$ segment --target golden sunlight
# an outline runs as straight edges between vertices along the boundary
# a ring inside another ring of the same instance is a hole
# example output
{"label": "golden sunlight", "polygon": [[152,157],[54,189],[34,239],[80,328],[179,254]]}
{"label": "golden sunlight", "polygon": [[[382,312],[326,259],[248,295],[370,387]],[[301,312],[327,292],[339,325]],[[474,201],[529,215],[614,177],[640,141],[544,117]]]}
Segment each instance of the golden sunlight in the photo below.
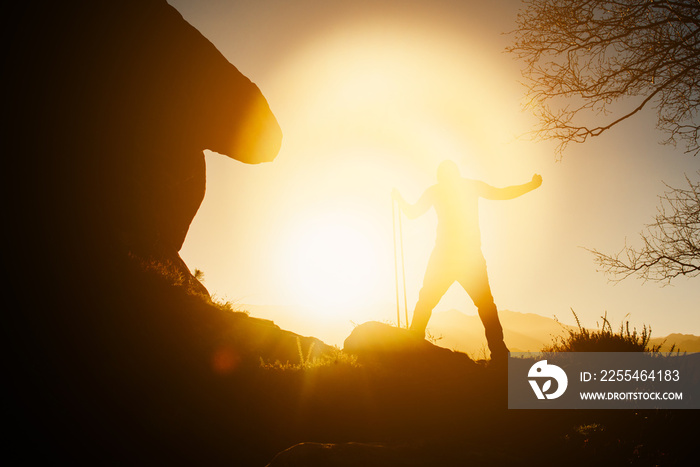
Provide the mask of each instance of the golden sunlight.
{"label": "golden sunlight", "polygon": [[[520,96],[508,96],[502,75],[496,72],[490,59],[482,54],[477,44],[465,44],[463,38],[425,26],[407,30],[404,25],[364,24],[350,24],[312,42],[282,63],[277,75],[279,81],[271,84],[273,94],[279,87],[280,93],[295,89],[295,97],[287,102],[295,119],[282,122],[285,130],[287,148],[296,152],[292,146],[300,143],[309,148],[330,147],[343,150],[343,145],[372,144],[400,154],[416,163],[429,158],[431,170],[438,160],[464,158],[466,147],[483,156],[498,150],[504,142],[512,140],[513,134],[504,128],[512,128],[515,116],[498,112],[502,100],[519,100]],[[280,108],[279,112],[283,120],[286,109]]]}
{"label": "golden sunlight", "polygon": [[[511,97],[503,89],[502,78],[475,44],[466,44],[450,33],[427,28],[407,30],[401,25],[348,24],[290,54],[277,70],[276,79],[267,86],[269,96],[279,96],[275,109],[286,134],[282,152],[275,164],[280,204],[265,209],[271,213],[278,209],[286,220],[275,235],[275,267],[283,302],[291,298],[311,316],[299,316],[300,321],[330,316],[342,322],[364,320],[363,310],[383,310],[369,319],[395,320],[395,296],[390,191],[395,186],[413,201],[435,181],[435,171],[440,161],[450,158],[459,164],[465,177],[484,178],[498,186],[533,175],[524,170],[523,154],[506,153],[518,117],[500,110]],[[413,307],[435,236],[435,220],[431,215],[420,221],[405,225],[406,264],[409,308]]]}
{"label": "golden sunlight", "polygon": [[327,308],[346,310],[360,306],[367,298],[374,296],[377,277],[376,259],[379,243],[365,221],[340,213],[322,213],[299,224],[295,232],[291,234],[288,264],[289,277],[293,278],[294,287],[299,300],[310,305],[310,309],[316,313],[328,313]]}

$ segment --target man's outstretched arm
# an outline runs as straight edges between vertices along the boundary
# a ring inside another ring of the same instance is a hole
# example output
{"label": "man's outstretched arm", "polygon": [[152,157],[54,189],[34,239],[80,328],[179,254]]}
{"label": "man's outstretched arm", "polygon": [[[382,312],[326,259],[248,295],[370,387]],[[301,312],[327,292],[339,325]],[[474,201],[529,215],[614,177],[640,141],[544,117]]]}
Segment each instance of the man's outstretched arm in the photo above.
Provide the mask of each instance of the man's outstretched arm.
{"label": "man's outstretched arm", "polygon": [[542,178],[540,174],[535,174],[530,182],[521,185],[517,185],[501,188],[494,187],[483,182],[479,182],[479,195],[487,199],[496,200],[508,200],[518,197],[539,187],[542,183]]}
{"label": "man's outstretched arm", "polygon": [[409,219],[414,219],[424,214],[429,209],[432,204],[432,197],[430,193],[430,189],[426,190],[415,204],[411,204],[405,201],[402,196],[395,187],[392,191],[392,198],[398,202],[399,207]]}

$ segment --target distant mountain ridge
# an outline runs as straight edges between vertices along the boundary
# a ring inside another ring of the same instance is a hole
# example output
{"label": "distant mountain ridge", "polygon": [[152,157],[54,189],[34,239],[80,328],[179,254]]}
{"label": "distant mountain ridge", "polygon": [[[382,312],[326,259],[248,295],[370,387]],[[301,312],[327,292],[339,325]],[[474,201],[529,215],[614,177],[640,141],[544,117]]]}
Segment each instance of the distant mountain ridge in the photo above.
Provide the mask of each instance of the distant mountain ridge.
{"label": "distant mountain ridge", "polygon": [[672,345],[676,346],[675,350],[678,350],[686,352],[700,352],[700,336],[688,334],[673,333],[665,337],[655,338],[650,338],[650,343],[653,345],[663,344],[661,347],[661,351],[669,351]]}
{"label": "distant mountain ridge", "polygon": [[[489,357],[483,326],[477,315],[469,315],[454,309],[444,311],[433,312],[427,330],[429,340],[441,347],[466,353],[476,359]],[[577,327],[561,323],[555,319],[532,313],[523,313],[500,309],[499,315],[504,331],[505,340],[509,350],[516,352],[537,352],[557,338],[565,336],[568,329],[573,329]],[[342,346],[343,340],[352,332],[352,326],[326,329],[322,323],[299,322],[299,316],[304,314],[293,306],[240,304],[237,308],[249,311],[252,316],[271,320],[280,327],[307,336],[314,336],[328,344]],[[674,333],[664,337],[651,337],[650,345],[663,344],[660,351],[668,351],[674,343],[676,350],[691,352],[700,352],[700,335]],[[613,325],[614,331],[619,330]]]}
{"label": "distant mountain ridge", "polygon": [[[428,328],[428,333],[437,345],[466,353],[475,358],[482,358],[488,355],[487,346],[482,323],[477,315],[468,315],[456,310],[433,313]],[[504,331],[504,337],[507,345],[511,351],[530,352],[540,351],[543,347],[559,337],[565,336],[567,330],[575,327],[560,323],[554,319],[531,313],[520,313],[502,309],[499,314]],[[700,336],[689,334],[674,333],[664,337],[655,337],[650,340],[650,344],[655,345],[662,344],[661,351],[668,351],[674,343],[677,350],[688,352],[700,352]]]}

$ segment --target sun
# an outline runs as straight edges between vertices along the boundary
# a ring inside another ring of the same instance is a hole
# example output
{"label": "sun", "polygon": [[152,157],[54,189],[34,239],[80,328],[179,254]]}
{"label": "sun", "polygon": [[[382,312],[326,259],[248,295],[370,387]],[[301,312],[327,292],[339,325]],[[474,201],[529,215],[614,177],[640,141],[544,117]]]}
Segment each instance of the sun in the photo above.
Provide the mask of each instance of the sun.
{"label": "sun", "polygon": [[299,224],[290,242],[289,270],[297,299],[319,313],[329,313],[348,310],[360,306],[376,293],[377,275],[378,242],[372,229],[361,219],[342,213],[321,213]]}

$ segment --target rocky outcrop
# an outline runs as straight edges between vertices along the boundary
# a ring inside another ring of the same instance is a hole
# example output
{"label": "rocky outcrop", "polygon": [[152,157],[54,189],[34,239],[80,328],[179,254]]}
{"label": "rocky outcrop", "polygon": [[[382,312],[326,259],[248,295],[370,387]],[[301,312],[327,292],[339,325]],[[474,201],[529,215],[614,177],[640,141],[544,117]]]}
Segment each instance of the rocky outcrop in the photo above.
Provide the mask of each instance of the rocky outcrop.
{"label": "rocky outcrop", "polygon": [[178,255],[191,222],[205,194],[205,164],[203,150],[208,149],[249,164],[274,160],[281,145],[281,131],[261,91],[164,0],[95,1],[91,2],[29,2],[15,8],[8,19],[10,27],[4,31],[9,51],[5,77],[9,93],[5,110],[11,116],[6,147],[13,156],[13,185],[18,193],[13,202],[20,203],[18,228],[28,228],[20,240],[49,255],[66,253],[63,263],[92,254],[92,258],[117,250],[168,261],[189,274]]}
{"label": "rocky outcrop", "polygon": [[[204,149],[209,149],[249,164],[274,160],[281,145],[281,130],[260,90],[164,0],[106,0],[61,2],[42,0],[19,3],[6,13],[3,29],[3,160],[7,182],[3,185],[5,244],[2,261],[13,269],[7,288],[17,299],[5,325],[14,413],[8,422],[24,446],[30,439],[57,458],[103,460],[110,463],[142,453],[178,458],[183,451],[206,453],[213,437],[238,418],[224,402],[243,377],[233,370],[239,359],[259,366],[259,358],[279,358],[297,353],[297,338],[265,324],[220,313],[201,296],[185,293],[197,284],[178,252],[205,193]],[[172,269],[176,286],[165,284],[149,270]],[[243,341],[239,335],[260,330],[259,342]],[[299,339],[305,352],[312,343]]]}
{"label": "rocky outcrop", "polygon": [[405,365],[435,369],[447,367],[453,369],[473,369],[478,365],[465,354],[434,345],[421,337],[417,337],[407,330],[386,324],[372,321],[356,326],[344,343],[343,351],[357,356],[359,362],[376,363],[392,366],[401,366]]}

